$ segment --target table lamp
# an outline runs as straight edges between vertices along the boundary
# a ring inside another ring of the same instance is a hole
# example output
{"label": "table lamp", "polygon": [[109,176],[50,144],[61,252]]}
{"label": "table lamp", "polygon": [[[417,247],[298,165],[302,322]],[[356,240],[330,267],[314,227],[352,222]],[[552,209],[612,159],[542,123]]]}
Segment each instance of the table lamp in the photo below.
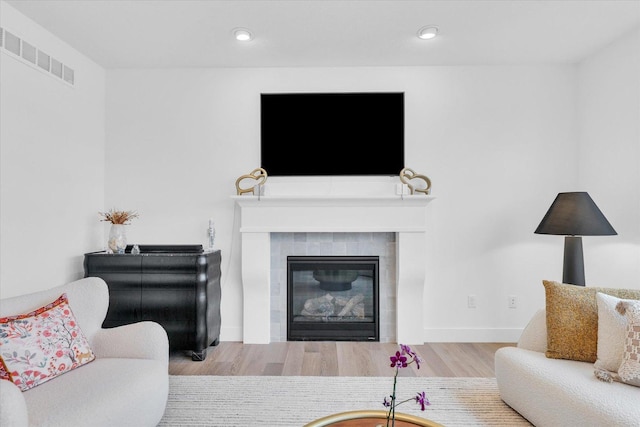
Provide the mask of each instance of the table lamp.
{"label": "table lamp", "polygon": [[594,202],[587,192],[569,192],[565,193],[559,193],[539,225],[535,231],[535,234],[565,235],[564,250],[563,283],[585,286],[585,280],[582,241],[581,236],[617,235],[617,233]]}

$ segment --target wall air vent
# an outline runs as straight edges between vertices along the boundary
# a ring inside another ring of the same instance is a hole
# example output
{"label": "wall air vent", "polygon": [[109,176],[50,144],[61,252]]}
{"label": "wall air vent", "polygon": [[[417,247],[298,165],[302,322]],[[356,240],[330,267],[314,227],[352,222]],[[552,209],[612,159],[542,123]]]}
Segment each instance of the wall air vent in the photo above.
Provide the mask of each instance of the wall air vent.
{"label": "wall air vent", "polygon": [[74,69],[39,49],[38,48],[3,28],[0,26],[0,46],[0,50],[10,52],[14,57],[24,64],[32,66],[36,69],[60,80],[72,86],[75,84],[75,73]]}
{"label": "wall air vent", "polygon": [[37,65],[41,68],[46,71],[50,71],[50,56],[43,52],[39,50],[38,51],[38,56]]}
{"label": "wall air vent", "polygon": [[65,65],[64,64],[63,71],[63,79],[68,83],[72,85],[74,84],[74,70]]}
{"label": "wall air vent", "polygon": [[63,64],[54,58],[51,58],[51,73],[56,76],[60,78],[62,78],[62,76]]}
{"label": "wall air vent", "polygon": [[14,54],[19,56],[21,48],[20,49],[21,42],[20,38],[7,31],[5,31],[5,46],[4,46],[6,49]]}
{"label": "wall air vent", "polygon": [[26,60],[33,64],[37,63],[36,62],[36,48],[30,44],[22,40],[22,57]]}

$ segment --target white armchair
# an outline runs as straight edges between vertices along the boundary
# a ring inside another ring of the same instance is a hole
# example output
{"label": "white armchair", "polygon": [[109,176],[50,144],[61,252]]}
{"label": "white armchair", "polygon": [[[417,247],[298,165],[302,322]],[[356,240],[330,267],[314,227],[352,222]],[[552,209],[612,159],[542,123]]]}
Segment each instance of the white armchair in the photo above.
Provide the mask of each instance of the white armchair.
{"label": "white armchair", "polygon": [[156,426],[163,416],[167,400],[169,383],[168,366],[169,349],[166,331],[159,324],[152,322],[143,322],[107,329],[101,328],[109,303],[108,287],[100,278],[86,278],[41,292],[0,300],[0,317],[26,313],[52,302],[62,294],[66,293],[72,310],[96,357],[93,361],[23,392],[10,381],[0,380],[0,425],[4,427],[23,426]]}

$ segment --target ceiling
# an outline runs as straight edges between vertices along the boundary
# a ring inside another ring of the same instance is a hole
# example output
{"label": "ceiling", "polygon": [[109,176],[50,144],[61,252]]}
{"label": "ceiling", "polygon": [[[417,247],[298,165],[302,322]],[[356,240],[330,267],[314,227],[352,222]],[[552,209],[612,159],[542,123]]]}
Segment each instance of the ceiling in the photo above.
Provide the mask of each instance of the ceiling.
{"label": "ceiling", "polygon": [[[10,5],[106,68],[220,67],[394,66],[575,63],[640,25],[640,0],[444,0],[383,1],[351,0],[237,0],[233,1],[205,0],[7,0]],[[417,30],[424,25],[437,25],[441,31],[436,39],[424,41],[416,37]],[[256,35],[252,42],[237,42],[231,32],[236,27],[248,27]]]}

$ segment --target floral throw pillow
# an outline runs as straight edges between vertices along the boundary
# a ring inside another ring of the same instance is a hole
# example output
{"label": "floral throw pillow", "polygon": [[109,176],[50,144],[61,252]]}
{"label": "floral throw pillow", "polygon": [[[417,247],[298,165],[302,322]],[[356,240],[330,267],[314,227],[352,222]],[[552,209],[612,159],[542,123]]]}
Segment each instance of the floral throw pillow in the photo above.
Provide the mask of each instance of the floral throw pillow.
{"label": "floral throw pillow", "polygon": [[69,306],[67,296],[63,294],[53,302],[32,312],[26,314],[0,318],[0,379],[8,379],[18,386],[22,391],[26,391],[55,377],[92,361],[95,357]]}

